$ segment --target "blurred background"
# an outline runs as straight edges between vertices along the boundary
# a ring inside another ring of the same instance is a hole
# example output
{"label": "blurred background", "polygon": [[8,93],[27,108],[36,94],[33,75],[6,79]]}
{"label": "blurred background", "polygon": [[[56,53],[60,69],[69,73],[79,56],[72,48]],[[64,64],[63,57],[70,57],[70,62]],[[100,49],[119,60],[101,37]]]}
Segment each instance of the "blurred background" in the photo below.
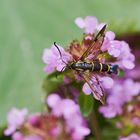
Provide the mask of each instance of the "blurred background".
{"label": "blurred background", "polygon": [[60,0],[58,1],[50,0],[0,0],[0,129],[6,124],[6,115],[10,108],[14,106],[19,107],[25,107],[29,108],[30,112],[39,111],[43,109],[43,105],[42,98],[43,97],[42,82],[46,74],[43,71],[44,65],[42,61],[42,55],[43,49],[50,46],[55,41],[59,44],[65,46],[73,39],[82,37],[82,30],[78,29],[74,23],[75,17],[83,17],[89,15],[96,16],[100,22],[104,22],[108,23],[108,29],[110,29],[116,33],[119,39],[124,39],[130,43],[132,50],[135,50],[135,46],[140,46],[140,15],[139,17],[140,9],[140,1],[138,0],[80,0]]}

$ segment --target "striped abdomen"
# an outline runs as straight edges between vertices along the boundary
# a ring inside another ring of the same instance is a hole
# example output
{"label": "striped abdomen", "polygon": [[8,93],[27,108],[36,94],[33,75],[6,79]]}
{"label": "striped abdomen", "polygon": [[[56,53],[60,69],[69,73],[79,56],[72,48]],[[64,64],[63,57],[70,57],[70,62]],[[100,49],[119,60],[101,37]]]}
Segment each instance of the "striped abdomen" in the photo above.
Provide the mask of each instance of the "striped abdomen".
{"label": "striped abdomen", "polygon": [[78,63],[73,63],[71,66],[72,69],[79,70],[88,70],[94,72],[108,72],[109,74],[113,73],[117,74],[118,72],[118,65],[106,64],[101,63],[97,62],[88,63],[86,62],[76,62]]}

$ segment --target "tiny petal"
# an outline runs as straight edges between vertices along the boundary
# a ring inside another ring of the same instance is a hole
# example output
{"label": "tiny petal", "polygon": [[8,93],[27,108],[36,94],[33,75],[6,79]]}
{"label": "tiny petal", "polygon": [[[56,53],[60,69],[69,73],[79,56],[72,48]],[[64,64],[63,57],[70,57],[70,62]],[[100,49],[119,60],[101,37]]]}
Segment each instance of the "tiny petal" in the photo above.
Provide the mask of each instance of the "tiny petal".
{"label": "tiny petal", "polygon": [[82,88],[83,92],[87,95],[90,95],[92,91],[88,84],[86,82],[83,86],[83,90]]}
{"label": "tiny petal", "polygon": [[118,48],[111,47],[108,49],[108,53],[113,56],[116,57],[118,57],[120,54],[120,50],[116,49]]}
{"label": "tiny petal", "polygon": [[44,72],[47,72],[48,74],[53,72],[55,70],[54,66],[52,66],[48,65],[44,67]]}
{"label": "tiny petal", "polygon": [[122,64],[123,64],[125,68],[129,69],[133,69],[135,67],[134,63],[128,60],[122,60]]}
{"label": "tiny petal", "polygon": [[134,125],[140,125],[140,117],[133,117],[132,120],[131,120]]}
{"label": "tiny petal", "polygon": [[65,64],[60,64],[56,67],[57,71],[64,71],[66,66]]}
{"label": "tiny petal", "polygon": [[15,132],[12,136],[12,140],[23,140],[24,138],[23,134],[19,132]]}
{"label": "tiny petal", "polygon": [[118,114],[117,109],[114,105],[110,105],[106,106],[103,106],[99,108],[99,112],[103,114],[105,116],[103,117],[109,118],[113,118]]}
{"label": "tiny petal", "polygon": [[72,135],[72,139],[77,140],[82,140],[84,136],[86,136],[90,134],[90,129],[85,127],[77,127],[75,131],[74,131]]}
{"label": "tiny petal", "polygon": [[76,25],[80,28],[84,28],[85,27],[85,23],[83,19],[84,18],[79,17],[75,19],[75,21]]}
{"label": "tiny petal", "polygon": [[62,129],[60,125],[57,125],[57,126],[51,129],[50,134],[54,137],[55,137],[59,135],[61,133]]}
{"label": "tiny petal", "polygon": [[[126,93],[129,92],[129,95],[132,96],[138,95],[140,91],[140,83],[139,82],[135,82],[131,79],[126,79],[124,83]],[[132,88],[133,86],[133,90]]]}
{"label": "tiny petal", "polygon": [[61,104],[61,108],[63,116],[66,118],[70,117],[73,113],[77,112],[78,108],[79,109],[77,105],[75,104],[73,100],[67,99],[63,99],[65,100],[62,100]]}
{"label": "tiny petal", "polygon": [[100,80],[102,83],[104,87],[104,88],[109,89],[113,87],[114,83],[113,79],[109,77],[101,77]]}
{"label": "tiny petal", "polygon": [[101,49],[103,52],[108,50],[110,46],[111,43],[110,40],[106,37],[105,36],[103,44],[101,48]]}
{"label": "tiny petal", "polygon": [[94,33],[96,29],[98,24],[98,19],[97,21],[96,17],[90,16],[85,17],[84,19],[80,17],[76,18],[75,22],[78,27],[80,28],[84,28],[86,34],[93,34]]}
{"label": "tiny petal", "polygon": [[85,136],[90,134],[90,129],[88,128],[83,127],[79,127],[78,129],[77,127],[78,132],[80,135],[84,135]]}
{"label": "tiny petal", "polygon": [[8,136],[15,132],[16,128],[17,127],[11,126],[8,127],[8,128],[4,130],[4,135]]}
{"label": "tiny petal", "polygon": [[115,38],[115,33],[111,31],[107,31],[105,35],[109,40],[114,40]]}
{"label": "tiny petal", "polygon": [[45,48],[47,49],[44,49],[42,57],[43,62],[47,64],[50,60],[53,54],[51,50],[52,49]]}
{"label": "tiny petal", "polygon": [[87,16],[85,19],[85,33],[89,34],[87,33],[93,34],[95,32],[98,22],[98,21],[95,17],[91,16]]}
{"label": "tiny petal", "polygon": [[28,117],[28,121],[31,125],[36,126],[39,124],[40,120],[40,113],[35,113],[37,114],[34,114]]}
{"label": "tiny petal", "polygon": [[137,134],[133,133],[132,134],[126,137],[122,137],[118,140],[140,140],[140,138]]}
{"label": "tiny petal", "polygon": [[17,108],[12,108],[10,112],[8,114],[7,119],[8,123],[8,127],[5,131],[5,135],[9,135],[13,133],[18,127],[24,123],[28,110],[25,108],[24,108],[20,110],[16,109]]}
{"label": "tiny petal", "polygon": [[129,112],[130,112],[135,108],[131,105],[128,105],[127,110]]}
{"label": "tiny petal", "polygon": [[54,94],[50,94],[47,98],[46,101],[49,106],[49,107],[54,108],[61,99],[57,94],[53,93]]}

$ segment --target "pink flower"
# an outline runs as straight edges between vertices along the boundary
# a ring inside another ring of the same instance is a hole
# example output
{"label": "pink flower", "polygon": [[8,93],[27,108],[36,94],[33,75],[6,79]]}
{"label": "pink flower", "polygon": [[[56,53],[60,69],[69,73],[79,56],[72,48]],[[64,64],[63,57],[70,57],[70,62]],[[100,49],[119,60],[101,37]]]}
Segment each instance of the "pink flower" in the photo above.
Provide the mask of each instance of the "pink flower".
{"label": "pink flower", "polygon": [[118,63],[120,67],[128,69],[133,69],[135,65],[134,63],[135,59],[135,56],[132,54],[129,46],[126,42],[122,41],[121,40],[121,45],[120,50],[121,52],[119,56],[118,57]]}
{"label": "pink flower", "polygon": [[104,77],[100,77],[100,79],[99,79],[105,89],[109,89],[113,87],[114,83],[114,80],[112,78],[105,76]]}
{"label": "pink flower", "polygon": [[72,140],[83,140],[83,139],[85,136],[90,134],[90,129],[86,127],[85,123],[80,113],[81,112],[77,113],[79,112],[75,113],[68,117],[70,118],[67,118],[66,123],[67,124],[66,129],[70,132],[72,132],[71,136],[72,134]]}
{"label": "pink flower", "polygon": [[133,133],[128,136],[126,137],[122,137],[118,140],[140,140],[140,136],[136,135],[138,134]]}
{"label": "pink flower", "polygon": [[72,140],[83,140],[83,137],[90,134],[90,130],[88,128],[82,127],[77,128],[79,127],[77,127],[72,134]]}
{"label": "pink flower", "polygon": [[113,40],[115,41],[111,41],[110,44],[110,45],[108,49],[108,53],[114,57],[119,57],[119,56],[121,53],[121,42],[119,41]]}
{"label": "pink flower", "polygon": [[117,115],[122,113],[122,109],[119,105],[113,104],[108,104],[110,105],[100,107],[99,110],[100,114],[101,112],[105,118],[113,118]]}
{"label": "pink flower", "polygon": [[[78,111],[79,111],[79,106],[76,104],[75,103],[73,100],[69,99],[62,99],[56,94],[52,94],[50,95],[49,95],[47,99],[47,103],[52,109],[53,114],[57,116],[64,116],[65,120],[67,118]],[[59,105],[59,109],[58,107]]]}
{"label": "pink flower", "polygon": [[15,132],[12,136],[12,140],[24,140],[24,137],[22,133],[20,132]]}
{"label": "pink flower", "polygon": [[4,134],[8,136],[9,135],[10,135],[19,127],[24,123],[26,116],[28,112],[27,109],[24,108],[24,109],[19,110],[15,108],[11,109],[11,110],[8,114],[7,119],[8,123],[8,127],[4,132]]}
{"label": "pink flower", "polygon": [[84,29],[85,31],[85,33],[89,34],[93,34],[96,30],[98,23],[98,19],[97,21],[96,17],[90,16],[85,17],[84,19],[80,17],[76,18],[75,22],[78,27]]}
{"label": "pink flower", "polygon": [[43,140],[40,136],[36,135],[27,135],[29,136],[25,136],[24,139],[25,140]]}
{"label": "pink flower", "polygon": [[[57,117],[63,116],[66,122],[66,130],[70,133],[72,133],[72,136],[73,140],[82,140],[84,136],[88,135],[90,132],[89,128],[86,127],[84,119],[83,119],[81,114],[80,111],[79,107],[73,100],[69,99],[62,99],[56,94],[53,94],[49,95],[46,101],[47,101],[47,103],[52,110],[52,113],[57,116],[59,116]],[[55,104],[54,102],[55,100]]]}
{"label": "pink flower", "polygon": [[111,31],[107,31],[105,34],[105,36],[103,44],[101,48],[101,49],[103,52],[108,50],[109,49],[111,45],[111,40],[112,42],[115,38],[115,33]]}
{"label": "pink flower", "polygon": [[[125,93],[129,94],[128,93],[131,95],[129,96],[135,96],[139,94],[140,90],[140,83],[139,82],[135,82],[131,79],[127,79],[127,81],[126,79],[124,83]],[[133,87],[133,88],[132,89],[132,87]]]}
{"label": "pink flower", "polygon": [[139,125],[140,127],[140,117],[138,117],[134,116],[131,121],[132,121],[133,124],[137,126]]}
{"label": "pink flower", "polygon": [[120,81],[114,83],[115,86],[111,89],[109,90],[110,94],[108,94],[107,101],[107,105],[105,106],[103,106],[99,108],[99,112],[101,112],[104,116],[108,118],[112,118],[122,113],[122,107],[124,103],[131,101],[133,97],[139,94],[140,90],[140,84],[139,82],[135,82],[131,79],[127,79],[122,82],[118,82]]}
{"label": "pink flower", "polygon": [[61,71],[66,65],[65,63],[66,63],[71,60],[71,55],[67,52],[60,46],[57,45],[62,55],[62,59],[61,57],[58,50],[57,49],[53,44],[51,48],[51,49],[46,48],[43,53],[43,58],[42,56],[43,61],[46,65],[46,67],[44,69],[45,72],[50,73],[54,71],[55,70]]}
{"label": "pink flower", "polygon": [[59,95],[56,94],[58,93],[52,93],[52,94],[48,96],[46,101],[50,108],[55,108],[57,104],[57,103],[61,102],[61,99]]}
{"label": "pink flower", "polygon": [[58,125],[55,126],[55,127],[50,130],[50,132],[51,136],[56,137],[61,133],[62,129],[61,126],[62,128],[62,126],[58,124]]}
{"label": "pink flower", "polygon": [[40,113],[36,113],[36,114],[31,115],[28,117],[28,121],[31,125],[36,126],[38,126],[40,122]]}
{"label": "pink flower", "polygon": [[117,60],[116,64],[118,64],[121,68],[125,69],[123,68],[128,69],[133,69],[135,65],[134,64],[135,57],[131,52],[129,45],[124,41],[113,40],[115,39],[115,34],[111,31],[107,31],[105,35],[104,41],[102,46],[101,49],[104,53],[104,51],[108,51],[108,53],[112,56],[117,58]]}

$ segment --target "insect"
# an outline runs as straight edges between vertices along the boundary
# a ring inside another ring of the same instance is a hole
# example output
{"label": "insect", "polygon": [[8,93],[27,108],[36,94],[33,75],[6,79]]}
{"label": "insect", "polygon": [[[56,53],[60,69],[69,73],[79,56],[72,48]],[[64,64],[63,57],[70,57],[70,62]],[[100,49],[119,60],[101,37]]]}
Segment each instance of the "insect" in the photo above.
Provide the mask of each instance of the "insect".
{"label": "insect", "polygon": [[[97,74],[100,73],[117,74],[118,72],[118,65],[109,64],[105,64],[101,63],[100,62],[97,58],[97,57],[101,52],[101,47],[103,43],[105,34],[106,25],[103,26],[103,27],[98,33],[93,40],[92,44],[86,50],[79,59],[80,60],[72,60],[74,61],[67,64],[62,58],[62,55],[58,47],[54,41],[54,44],[57,49],[58,49],[60,56],[62,60],[66,65],[66,68],[73,70],[75,72],[80,75],[83,79],[89,86],[92,90],[98,99],[104,104],[104,95],[102,96],[99,94],[96,88],[96,84],[98,84],[100,87],[99,91],[100,90],[103,94],[104,92],[102,86],[101,87]],[[91,61],[85,59],[89,56],[89,55],[93,55],[93,57]],[[95,80],[94,81],[95,85],[91,84],[92,80],[92,78],[93,76]],[[61,70],[63,71],[65,67]],[[95,81],[96,79],[96,83]]]}

